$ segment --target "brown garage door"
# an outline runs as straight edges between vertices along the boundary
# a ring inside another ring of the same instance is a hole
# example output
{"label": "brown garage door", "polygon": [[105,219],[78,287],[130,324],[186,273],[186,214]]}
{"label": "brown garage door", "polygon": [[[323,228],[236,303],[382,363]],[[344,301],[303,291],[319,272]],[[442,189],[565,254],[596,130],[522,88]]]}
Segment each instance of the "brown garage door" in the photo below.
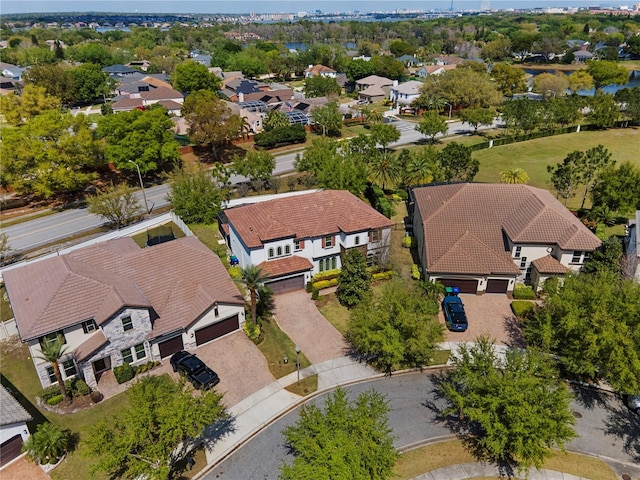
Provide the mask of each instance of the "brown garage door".
{"label": "brown garage door", "polygon": [[509,281],[508,279],[489,279],[487,282],[486,293],[501,293],[503,294],[507,292]]}
{"label": "brown garage door", "polygon": [[267,284],[272,290],[276,294],[286,293],[291,291],[300,290],[304,288],[304,275],[300,275],[295,277],[279,280],[274,281]]}
{"label": "brown garage door", "polygon": [[0,446],[0,466],[3,466],[19,456],[21,452],[21,447],[23,443],[21,435],[17,435],[4,442]]}
{"label": "brown garage door", "polygon": [[238,314],[232,317],[213,324],[198,330],[195,332],[196,344],[201,345],[215,339],[239,329],[239,325]]}
{"label": "brown garage door", "polygon": [[477,294],[477,280],[465,279],[458,279],[442,278],[437,280],[446,287],[453,287],[455,286],[459,288],[461,293],[468,293]]}
{"label": "brown garage door", "polygon": [[182,336],[181,335],[162,342],[158,343],[161,358],[165,358],[183,349],[184,348]]}

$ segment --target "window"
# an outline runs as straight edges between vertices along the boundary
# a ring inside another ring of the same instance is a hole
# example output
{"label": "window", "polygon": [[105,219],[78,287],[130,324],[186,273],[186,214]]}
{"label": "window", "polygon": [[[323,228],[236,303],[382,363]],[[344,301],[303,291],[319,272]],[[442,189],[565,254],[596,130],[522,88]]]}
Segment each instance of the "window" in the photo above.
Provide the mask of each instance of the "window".
{"label": "window", "polygon": [[46,369],[49,379],[50,383],[56,383],[57,381],[53,367],[49,366],[50,367],[46,367]]}
{"label": "window", "polygon": [[332,257],[331,260],[331,267],[332,269],[336,269],[336,265],[337,261],[336,262],[336,257]]}
{"label": "window", "polygon": [[319,271],[320,273],[324,272],[324,259],[320,259],[319,264]]}
{"label": "window", "polygon": [[60,339],[60,340],[63,345],[66,344],[66,339],[63,332],[61,331],[57,331],[59,332],[52,333],[39,338],[39,342],[41,347],[43,346],[45,341],[52,342],[56,340],[56,339]]}
{"label": "window", "polygon": [[515,248],[514,258],[520,258],[521,254],[522,247],[519,246]]}
{"label": "window", "polygon": [[219,310],[217,302],[215,305],[214,303],[214,313],[215,317],[218,317],[219,315]]}
{"label": "window", "polygon": [[128,331],[133,329],[133,325],[131,316],[127,316],[122,319],[122,323],[123,329],[124,331]]}
{"label": "window", "polygon": [[329,248],[333,247],[333,243],[334,239],[333,236],[327,236],[323,238],[323,248]]}
{"label": "window", "polygon": [[133,361],[133,357],[131,348],[129,348],[121,351],[121,353],[123,357],[123,361],[126,363],[132,363]]}
{"label": "window", "polygon": [[136,360],[140,360],[146,358],[146,354],[145,347],[143,343],[139,344],[134,347],[135,352]]}
{"label": "window", "polygon": [[291,250],[290,245],[286,245],[285,248],[285,255],[289,255],[291,254]]}
{"label": "window", "polygon": [[76,375],[76,368],[73,360],[71,359],[66,361],[62,364],[65,374],[66,378]]}
{"label": "window", "polygon": [[82,327],[85,334],[88,333],[95,331],[97,328],[95,321],[92,319],[82,323]]}
{"label": "window", "polygon": [[527,259],[527,257],[521,257],[520,262],[520,267],[521,269],[526,267]]}
{"label": "window", "polygon": [[356,236],[354,241],[355,245],[359,245],[360,243],[360,237],[358,236]]}
{"label": "window", "polygon": [[572,258],[571,263],[581,263],[583,252],[581,251],[575,251],[573,254]]}
{"label": "window", "polygon": [[277,248],[277,255],[278,257],[282,256],[283,252],[282,247],[280,246],[278,247]]}
{"label": "window", "polygon": [[274,256],[274,250],[273,248],[269,248],[268,253],[268,258],[273,258]]}
{"label": "window", "polygon": [[301,251],[304,247],[304,240],[294,240],[294,251]]}
{"label": "window", "polygon": [[376,243],[381,241],[381,231],[379,230],[372,230],[370,233],[370,242]]}

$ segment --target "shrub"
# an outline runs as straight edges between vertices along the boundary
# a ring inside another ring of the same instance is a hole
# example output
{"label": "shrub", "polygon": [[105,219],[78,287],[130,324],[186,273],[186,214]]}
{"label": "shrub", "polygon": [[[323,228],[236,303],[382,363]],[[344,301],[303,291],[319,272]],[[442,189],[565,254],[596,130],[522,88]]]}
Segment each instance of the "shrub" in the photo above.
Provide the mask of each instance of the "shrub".
{"label": "shrub", "polygon": [[265,131],[254,136],[254,141],[256,146],[268,149],[286,145],[305,142],[306,138],[306,132],[304,126],[300,125],[289,125],[291,126],[276,128],[270,131]]}
{"label": "shrub", "polygon": [[422,279],[421,278],[421,274],[419,266],[417,264],[413,264],[412,267],[412,271],[411,275],[413,279],[418,280]]}
{"label": "shrub", "polygon": [[411,236],[405,236],[403,240],[403,247],[408,248],[416,248],[417,246],[417,241],[415,237]]}
{"label": "shrub", "polygon": [[113,368],[113,372],[117,382],[121,384],[128,381],[132,379],[134,375],[133,369],[130,364],[125,362],[123,365],[119,366]]}
{"label": "shrub", "polygon": [[260,322],[254,323],[249,321],[245,321],[243,325],[243,329],[245,333],[250,340],[256,344],[259,343],[261,333],[261,329]]}
{"label": "shrub", "polygon": [[406,201],[408,198],[408,194],[406,190],[399,190],[395,192],[395,195],[399,197],[402,201]]}
{"label": "shrub", "polygon": [[77,377],[73,383],[73,396],[82,396],[87,395],[91,393],[91,389],[84,380],[81,379]]}
{"label": "shrub", "polygon": [[514,289],[513,296],[514,299],[523,300],[533,300],[537,298],[536,294],[531,287],[526,285],[520,284],[516,284]]}
{"label": "shrub", "polygon": [[60,394],[58,394],[46,400],[46,402],[47,404],[52,406],[56,405],[61,402],[62,402],[63,398],[64,397]]}
{"label": "shrub", "polygon": [[388,271],[381,272],[372,274],[372,280],[375,281],[379,281],[388,280],[394,277],[394,272],[390,270]]}
{"label": "shrub", "polygon": [[314,301],[319,299],[319,289],[315,287],[312,290],[312,295],[311,297]]}
{"label": "shrub", "polygon": [[323,290],[321,289],[332,287],[337,285],[338,281],[337,277],[329,280],[324,280],[316,282],[313,283],[313,289],[316,290]]}
{"label": "shrub", "polygon": [[317,274],[312,277],[312,282],[316,282],[322,280],[329,280],[335,278],[337,278],[340,272],[340,269],[335,269],[331,270],[328,270],[324,272],[320,273]]}
{"label": "shrub", "polygon": [[227,270],[229,274],[232,279],[237,279],[241,278],[242,274],[242,270],[240,266],[236,264],[236,266],[231,267]]}
{"label": "shrub", "polygon": [[61,395],[59,385],[56,383],[52,385],[43,389],[41,395],[40,393],[40,397],[43,401],[48,402],[48,400],[58,395]]}
{"label": "shrub", "polygon": [[557,277],[553,277],[549,278],[545,281],[542,290],[543,295],[556,294],[560,285],[560,279]]}
{"label": "shrub", "polygon": [[313,285],[313,281],[308,281],[305,287],[307,293],[312,293]]}
{"label": "shrub", "polygon": [[525,300],[517,300],[511,302],[511,309],[515,316],[519,318],[523,318],[527,316],[534,309],[535,305],[533,302]]}

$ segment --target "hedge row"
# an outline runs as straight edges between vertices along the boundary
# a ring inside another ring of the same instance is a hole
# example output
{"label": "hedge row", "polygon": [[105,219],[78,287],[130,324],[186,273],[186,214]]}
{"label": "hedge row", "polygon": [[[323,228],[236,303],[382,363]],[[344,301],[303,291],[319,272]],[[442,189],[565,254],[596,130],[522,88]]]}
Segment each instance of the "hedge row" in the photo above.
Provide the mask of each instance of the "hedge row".
{"label": "hedge row", "polygon": [[[80,378],[72,377],[64,381],[65,387],[67,394],[73,397],[77,397],[87,395],[91,393],[91,388],[87,385],[85,381]],[[54,405],[63,399],[61,395],[59,385],[56,383],[43,389],[40,398],[47,403],[51,405]],[[60,400],[56,401],[52,399],[60,395]]]}
{"label": "hedge row", "polygon": [[391,218],[395,213],[392,202],[386,197],[382,189],[376,185],[369,184],[365,191],[365,195],[374,209],[386,216],[387,218]]}
{"label": "hedge row", "polygon": [[312,287],[313,289],[318,290],[335,286],[338,284],[338,279],[337,277],[329,280],[320,280],[322,281],[313,282]]}
{"label": "hedge row", "polygon": [[526,285],[520,284],[516,284],[514,290],[513,294],[513,298],[519,300],[536,300],[537,296],[532,287]]}
{"label": "hedge row", "polygon": [[535,306],[533,302],[525,300],[517,300],[511,302],[511,309],[515,316],[519,318],[523,318],[527,316],[531,312],[532,312]]}
{"label": "hedge row", "polygon": [[256,146],[266,149],[274,148],[291,144],[302,143],[306,142],[306,133],[304,125],[289,125],[291,126],[277,128],[254,135],[254,142]]}
{"label": "hedge row", "polygon": [[388,271],[380,272],[372,274],[372,279],[373,281],[377,281],[388,280],[394,277],[394,272],[391,270]]}
{"label": "hedge row", "polygon": [[333,270],[328,270],[324,272],[320,273],[317,274],[312,277],[311,282],[315,282],[323,280],[330,280],[338,277],[340,273],[340,269],[331,269]]}

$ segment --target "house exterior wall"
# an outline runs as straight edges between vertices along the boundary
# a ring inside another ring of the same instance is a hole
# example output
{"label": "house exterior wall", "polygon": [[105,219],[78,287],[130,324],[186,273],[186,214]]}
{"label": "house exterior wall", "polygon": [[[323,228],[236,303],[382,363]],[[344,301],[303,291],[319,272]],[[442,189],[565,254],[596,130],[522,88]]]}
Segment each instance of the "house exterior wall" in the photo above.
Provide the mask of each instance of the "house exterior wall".
{"label": "house exterior wall", "polygon": [[23,442],[27,441],[30,435],[28,428],[25,422],[19,422],[17,423],[8,424],[0,426],[0,443],[3,443],[17,435],[21,435]]}

